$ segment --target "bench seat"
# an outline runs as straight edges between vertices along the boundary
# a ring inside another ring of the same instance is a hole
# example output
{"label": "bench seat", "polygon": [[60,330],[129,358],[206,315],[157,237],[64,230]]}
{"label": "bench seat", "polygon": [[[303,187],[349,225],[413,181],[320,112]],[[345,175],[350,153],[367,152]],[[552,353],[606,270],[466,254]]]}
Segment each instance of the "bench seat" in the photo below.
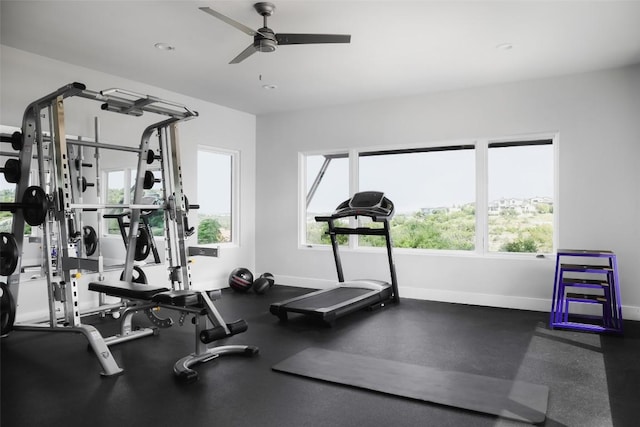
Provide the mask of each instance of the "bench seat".
{"label": "bench seat", "polygon": [[120,281],[97,281],[89,283],[88,288],[90,290],[107,294],[107,295],[130,299],[150,300],[158,293],[170,291],[169,288],[160,286],[160,287],[143,284]]}
{"label": "bench seat", "polygon": [[156,294],[152,297],[152,301],[161,304],[184,307],[198,305],[200,302],[198,293],[190,290],[174,290],[172,291],[160,292]]}

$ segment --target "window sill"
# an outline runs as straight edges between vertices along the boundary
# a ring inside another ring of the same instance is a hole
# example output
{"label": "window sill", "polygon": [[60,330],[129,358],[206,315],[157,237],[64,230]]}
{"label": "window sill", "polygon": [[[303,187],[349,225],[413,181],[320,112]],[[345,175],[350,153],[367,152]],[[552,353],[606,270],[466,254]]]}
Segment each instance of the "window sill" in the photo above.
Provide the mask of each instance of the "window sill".
{"label": "window sill", "polygon": [[[539,253],[507,253],[501,252],[481,253],[474,251],[436,250],[422,249],[394,248],[393,250],[395,255],[428,256],[456,258],[479,258],[494,259],[517,260],[551,261],[555,262],[555,255],[551,253],[537,254]],[[344,246],[340,246],[340,251],[348,253],[350,252],[357,253],[381,253],[385,252],[385,248],[375,247],[359,247],[355,248]],[[299,245],[298,250],[332,251],[331,245]]]}

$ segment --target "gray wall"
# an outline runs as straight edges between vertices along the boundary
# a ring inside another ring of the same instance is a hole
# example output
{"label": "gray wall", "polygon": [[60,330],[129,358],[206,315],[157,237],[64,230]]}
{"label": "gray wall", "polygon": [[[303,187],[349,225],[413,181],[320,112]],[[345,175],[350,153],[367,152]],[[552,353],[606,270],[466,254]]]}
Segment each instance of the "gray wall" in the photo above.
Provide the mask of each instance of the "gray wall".
{"label": "gray wall", "polygon": [[[559,132],[559,228],[559,248],[611,249],[617,253],[620,267],[624,318],[640,319],[640,204],[640,66],[612,70],[427,95],[383,100],[368,103],[260,116],[257,121],[257,209],[256,236],[257,270],[275,273],[280,283],[322,287],[334,281],[336,275],[330,250],[300,247],[298,232],[298,152],[358,147],[388,146],[551,132]],[[549,311],[555,259],[468,255],[458,256],[438,253],[395,250],[401,296]],[[346,251],[343,255],[347,278],[388,276],[383,252]]]}

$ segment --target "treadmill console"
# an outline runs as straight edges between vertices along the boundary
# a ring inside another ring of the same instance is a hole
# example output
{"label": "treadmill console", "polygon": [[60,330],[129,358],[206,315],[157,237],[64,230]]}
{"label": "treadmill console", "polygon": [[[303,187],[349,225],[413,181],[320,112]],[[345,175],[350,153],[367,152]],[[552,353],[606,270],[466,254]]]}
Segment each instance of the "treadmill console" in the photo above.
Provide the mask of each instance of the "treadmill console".
{"label": "treadmill console", "polygon": [[375,191],[357,192],[349,201],[349,206],[352,208],[380,208],[384,198],[384,193]]}
{"label": "treadmill console", "polygon": [[[351,216],[365,216],[370,217],[375,221],[386,219],[390,219],[394,213],[394,206],[392,202],[384,196],[384,192],[372,191],[358,192],[350,199],[343,202],[339,205],[331,216],[333,218],[339,218]],[[325,220],[327,218],[317,217],[316,220]]]}

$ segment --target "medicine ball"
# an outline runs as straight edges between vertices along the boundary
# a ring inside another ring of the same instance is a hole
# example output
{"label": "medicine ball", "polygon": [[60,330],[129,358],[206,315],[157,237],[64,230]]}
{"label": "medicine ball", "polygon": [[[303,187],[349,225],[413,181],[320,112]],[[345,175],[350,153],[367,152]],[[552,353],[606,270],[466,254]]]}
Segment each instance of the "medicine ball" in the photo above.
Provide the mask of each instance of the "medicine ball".
{"label": "medicine ball", "polygon": [[240,292],[246,292],[252,287],[253,283],[253,275],[248,269],[240,267],[233,270],[229,276],[229,286],[234,290]]}
{"label": "medicine ball", "polygon": [[263,294],[274,285],[274,276],[270,273],[263,273],[259,278],[254,281],[253,287],[254,291],[258,294]]}
{"label": "medicine ball", "polygon": [[271,287],[275,284],[275,280],[273,275],[271,273],[267,272],[265,273],[264,273],[259,277],[266,278],[269,282],[269,287]]}

